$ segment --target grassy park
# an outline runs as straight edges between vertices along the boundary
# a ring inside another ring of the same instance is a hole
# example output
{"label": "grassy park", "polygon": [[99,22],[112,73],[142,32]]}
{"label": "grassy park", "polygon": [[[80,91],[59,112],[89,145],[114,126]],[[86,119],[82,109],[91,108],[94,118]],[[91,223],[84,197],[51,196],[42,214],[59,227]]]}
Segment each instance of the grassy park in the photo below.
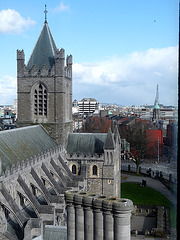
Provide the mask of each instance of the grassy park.
{"label": "grassy park", "polygon": [[170,213],[171,227],[175,228],[176,226],[176,210],[172,203],[163,195],[159,192],[149,187],[140,187],[139,184],[135,183],[122,183],[121,186],[121,197],[131,199],[135,205],[154,205],[161,206],[170,207]]}

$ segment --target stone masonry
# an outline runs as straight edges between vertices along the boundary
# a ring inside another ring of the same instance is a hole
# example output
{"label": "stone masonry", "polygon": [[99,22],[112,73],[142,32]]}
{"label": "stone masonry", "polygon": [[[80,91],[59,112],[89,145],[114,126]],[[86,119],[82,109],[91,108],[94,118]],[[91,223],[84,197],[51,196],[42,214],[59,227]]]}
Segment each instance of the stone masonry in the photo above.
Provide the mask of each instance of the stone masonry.
{"label": "stone masonry", "polygon": [[[18,127],[33,125],[31,124],[42,124],[57,143],[65,145],[67,139],[68,133],[72,131],[72,55],[66,57],[66,66],[65,63],[65,51],[62,47],[59,51],[55,45],[54,41],[47,23],[44,23],[44,25],[35,47],[29,60],[28,64],[25,64],[25,55],[23,50],[17,50],[17,83],[18,105]],[[40,55],[41,47],[46,58]],[[49,64],[50,58],[52,60]],[[44,45],[46,41],[46,47]]]}
{"label": "stone masonry", "polygon": [[131,236],[130,233],[131,217],[131,213],[133,209],[133,204],[131,200],[127,199],[123,199],[115,197],[109,197],[104,195],[100,195],[88,192],[67,191],[65,194],[65,199],[67,207],[67,240],[130,240]]}

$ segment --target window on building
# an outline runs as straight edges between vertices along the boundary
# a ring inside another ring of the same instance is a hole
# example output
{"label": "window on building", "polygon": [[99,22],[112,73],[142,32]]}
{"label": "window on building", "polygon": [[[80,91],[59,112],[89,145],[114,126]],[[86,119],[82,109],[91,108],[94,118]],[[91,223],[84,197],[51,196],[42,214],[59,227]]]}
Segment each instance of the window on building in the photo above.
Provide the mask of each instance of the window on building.
{"label": "window on building", "polygon": [[77,174],[77,168],[75,164],[73,164],[72,167],[72,172],[73,174]]}
{"label": "window on building", "polygon": [[94,165],[92,169],[92,175],[98,176],[97,175],[97,170],[98,170],[96,165]]}
{"label": "window on building", "polygon": [[40,116],[47,116],[47,91],[45,87],[45,86],[42,85],[44,84],[38,84],[35,89],[34,92],[34,114]]}

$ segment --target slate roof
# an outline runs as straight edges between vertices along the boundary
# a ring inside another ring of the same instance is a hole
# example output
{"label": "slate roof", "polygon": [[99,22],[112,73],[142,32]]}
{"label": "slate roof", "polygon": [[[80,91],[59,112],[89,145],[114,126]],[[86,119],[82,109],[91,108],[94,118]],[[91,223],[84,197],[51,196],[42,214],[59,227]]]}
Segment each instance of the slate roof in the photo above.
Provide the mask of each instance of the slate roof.
{"label": "slate roof", "polygon": [[43,239],[46,240],[67,240],[67,227],[63,226],[58,226],[46,225],[45,228],[44,232],[44,236]]}
{"label": "slate roof", "polygon": [[28,69],[30,70],[33,66],[33,65],[37,65],[36,66],[39,70],[42,69],[43,65],[46,64],[47,68],[50,69],[52,69],[51,68],[55,62],[55,57],[54,59],[55,53],[56,45],[52,36],[51,32],[47,23],[44,23],[43,27],[35,46],[29,60],[27,64]]}
{"label": "slate roof", "polygon": [[120,123],[125,125],[128,124],[136,118],[136,116],[131,116],[127,118],[125,118],[125,120]]}
{"label": "slate roof", "polygon": [[80,153],[84,154],[88,154],[92,155],[96,153],[98,154],[102,154],[104,151],[104,144],[107,137],[107,133],[70,133],[68,137],[67,152],[70,154],[77,153],[75,154],[80,154]]}
{"label": "slate roof", "polygon": [[54,148],[58,145],[57,144],[48,134],[41,125],[34,125],[36,126],[32,126],[14,129],[10,130],[2,131],[0,133],[0,156],[2,163],[2,170],[4,171],[8,165],[10,167],[11,165],[21,161],[34,156],[50,149]]}

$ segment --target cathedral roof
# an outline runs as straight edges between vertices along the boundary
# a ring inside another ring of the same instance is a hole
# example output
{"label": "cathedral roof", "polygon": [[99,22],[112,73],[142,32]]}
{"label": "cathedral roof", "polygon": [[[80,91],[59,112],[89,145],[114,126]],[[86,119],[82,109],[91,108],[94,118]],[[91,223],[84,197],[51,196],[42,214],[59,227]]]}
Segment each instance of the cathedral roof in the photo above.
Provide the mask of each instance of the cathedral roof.
{"label": "cathedral roof", "polygon": [[51,68],[55,62],[55,57],[54,59],[55,53],[56,45],[53,38],[47,22],[44,23],[44,24],[41,32],[34,48],[29,60],[27,64],[28,69],[30,70],[35,64],[38,69],[42,69],[42,68],[44,64],[46,65],[48,69],[52,69]]}
{"label": "cathedral roof", "polygon": [[104,144],[107,137],[107,134],[105,133],[70,133],[68,137],[67,152],[70,154],[76,153],[77,154],[88,154],[92,155],[96,153],[98,154],[102,154],[104,151]]}
{"label": "cathedral roof", "polygon": [[53,240],[57,240],[61,239],[62,240],[66,240],[67,238],[67,227],[63,226],[56,226],[50,225],[46,225],[44,231],[44,235],[43,239],[45,240],[49,240],[49,239]]}
{"label": "cathedral roof", "polygon": [[0,156],[2,164],[2,170],[4,171],[8,166],[11,167],[12,165],[22,161],[39,154],[43,152],[56,147],[57,145],[55,142],[48,134],[41,125],[38,125],[34,126],[24,127],[20,128],[3,131],[0,132]]}

